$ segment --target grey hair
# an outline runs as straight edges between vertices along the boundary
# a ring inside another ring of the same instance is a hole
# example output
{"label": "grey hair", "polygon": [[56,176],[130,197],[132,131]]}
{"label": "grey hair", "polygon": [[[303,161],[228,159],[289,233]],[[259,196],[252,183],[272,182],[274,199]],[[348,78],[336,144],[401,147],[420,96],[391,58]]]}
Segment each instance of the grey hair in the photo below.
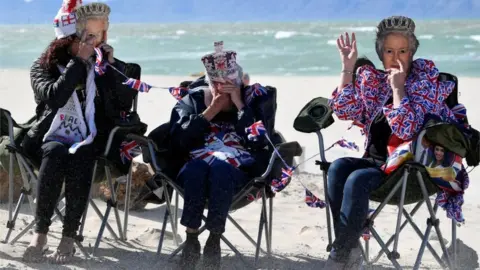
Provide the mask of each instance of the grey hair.
{"label": "grey hair", "polygon": [[398,34],[408,39],[409,47],[409,49],[412,53],[412,57],[416,52],[419,46],[419,42],[414,33],[413,33],[409,31],[384,31],[386,32],[381,32],[377,33],[377,35],[375,43],[375,48],[378,56],[381,61],[383,61],[384,44],[387,37],[391,34]]}

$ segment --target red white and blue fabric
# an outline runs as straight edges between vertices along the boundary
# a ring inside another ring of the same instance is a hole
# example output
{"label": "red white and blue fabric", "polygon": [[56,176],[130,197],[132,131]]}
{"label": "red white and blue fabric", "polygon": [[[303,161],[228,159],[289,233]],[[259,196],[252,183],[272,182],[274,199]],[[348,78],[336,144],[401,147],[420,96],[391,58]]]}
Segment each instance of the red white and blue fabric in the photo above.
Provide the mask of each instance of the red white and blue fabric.
{"label": "red white and blue fabric", "polygon": [[293,174],[293,172],[294,168],[288,167],[286,168],[282,168],[282,173],[280,179],[281,180],[276,179],[272,179],[271,186],[271,190],[276,193],[280,192],[288,185]]}
{"label": "red white and blue fabric", "polygon": [[[406,96],[402,99],[398,108],[393,108],[393,104],[385,105],[387,100],[393,95],[386,73],[377,70],[370,66],[363,66],[358,69],[355,84],[346,84],[341,91],[335,90],[329,102],[330,107],[341,120],[350,120],[360,127],[366,136],[365,147],[370,143],[369,129],[373,121],[379,113],[383,113],[392,129],[392,134],[404,141],[411,141],[421,129],[428,115],[435,115],[446,121],[451,120],[459,121],[466,112],[461,106],[452,111],[444,102],[453,90],[456,83],[449,81],[438,81],[439,72],[432,61],[423,59],[413,60],[411,71],[405,83]],[[463,202],[463,193],[442,191],[444,195],[437,197],[437,201],[442,208],[446,210],[448,218],[454,218],[459,222],[463,222],[463,217],[461,213],[461,206]],[[462,187],[467,188],[469,180],[468,176],[463,165],[459,175],[462,179],[460,180]]]}
{"label": "red white and blue fabric", "polygon": [[140,92],[143,92],[148,93],[152,86],[146,83],[136,79],[130,78],[128,78],[123,84],[128,86],[131,88]]}
{"label": "red white and blue fabric", "polygon": [[316,208],[324,208],[326,207],[326,203],[325,202],[314,195],[307,189],[305,189],[305,202],[309,207]]}
{"label": "red white and blue fabric", "polygon": [[253,140],[254,141],[258,140],[260,136],[266,135],[266,129],[264,126],[262,121],[259,121],[246,128],[246,133],[248,134],[247,136],[249,140]]}
{"label": "red white and blue fabric", "polygon": [[371,124],[379,113],[384,113],[392,129],[392,133],[403,140],[409,140],[418,133],[422,126],[427,113],[439,116],[444,119],[455,119],[453,112],[447,106],[444,101],[453,90],[455,86],[454,82],[438,80],[439,72],[432,61],[423,59],[416,59],[412,64],[411,70],[405,84],[406,96],[402,99],[398,108],[393,108],[393,104],[385,105],[388,100],[392,95],[392,90],[387,78],[387,74],[368,65],[358,68],[355,82],[345,85],[341,91],[335,90],[328,104],[340,120],[354,120],[354,124],[362,128],[366,136],[365,147],[370,141],[369,131]]}
{"label": "red white and blue fabric", "polygon": [[267,95],[267,90],[261,85],[257,83],[254,84],[249,86],[245,89],[245,101],[247,105],[249,105],[255,100],[260,100],[262,101],[266,99]]}
{"label": "red white and blue fabric", "polygon": [[107,68],[107,64],[103,61],[103,54],[100,48],[94,48],[94,49],[96,56],[95,67],[95,71],[97,75],[101,76],[106,73]]}
{"label": "red white and blue fabric", "polygon": [[205,143],[204,147],[190,151],[190,155],[191,159],[201,159],[210,164],[216,159],[226,162],[237,168],[243,165],[248,165],[253,164],[254,160],[250,153],[245,149],[241,143],[241,137],[236,134],[234,125],[227,123],[218,124],[216,123],[211,123],[210,132],[205,137]]}
{"label": "red white and blue fabric", "polygon": [[123,141],[120,146],[120,154],[121,160],[123,164],[126,164],[132,161],[132,159],[141,154],[141,149],[135,141]]}
{"label": "red white and blue fabric", "polygon": [[180,100],[189,93],[189,89],[184,87],[171,87],[168,89],[170,93],[176,100]]}

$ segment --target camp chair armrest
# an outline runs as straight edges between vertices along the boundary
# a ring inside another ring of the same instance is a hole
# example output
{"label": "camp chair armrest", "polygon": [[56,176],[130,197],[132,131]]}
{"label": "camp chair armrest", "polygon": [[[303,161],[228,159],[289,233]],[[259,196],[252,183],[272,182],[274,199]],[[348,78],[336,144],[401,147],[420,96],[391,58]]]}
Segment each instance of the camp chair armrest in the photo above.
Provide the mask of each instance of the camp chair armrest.
{"label": "camp chair armrest", "polygon": [[111,148],[111,145],[113,141],[115,134],[120,131],[132,131],[137,127],[135,126],[116,126],[110,131],[109,135],[104,153],[105,158],[108,154]]}
{"label": "camp chair armrest", "polygon": [[[282,163],[288,157],[292,158],[297,156],[301,156],[302,152],[302,149],[299,143],[295,141],[287,142],[279,144],[275,147],[276,150],[272,152],[266,171],[260,176],[255,178],[255,183],[261,183],[266,184],[267,178],[271,173],[277,159]],[[288,166],[292,166],[292,164],[287,164]]]}

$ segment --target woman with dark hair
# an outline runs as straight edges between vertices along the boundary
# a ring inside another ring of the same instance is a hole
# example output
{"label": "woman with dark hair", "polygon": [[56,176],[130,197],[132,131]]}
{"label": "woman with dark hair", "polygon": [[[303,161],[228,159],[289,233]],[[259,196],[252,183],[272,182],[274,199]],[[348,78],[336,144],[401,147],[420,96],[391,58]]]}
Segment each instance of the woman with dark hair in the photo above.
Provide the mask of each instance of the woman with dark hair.
{"label": "woman with dark hair", "polygon": [[366,137],[364,158],[341,158],[334,161],[328,169],[328,195],[334,222],[335,240],[325,269],[357,269],[362,262],[361,251],[358,244],[368,214],[369,194],[381,185],[386,175],[380,168],[388,157],[387,146],[389,142],[410,140],[419,133],[428,114],[434,115],[443,119],[455,119],[454,115],[444,102],[454,88],[454,82],[438,82],[439,72],[432,61],[424,59],[413,59],[419,45],[415,32],[415,24],[412,19],[402,16],[393,16],[383,20],[378,24],[375,45],[376,51],[385,71],[378,70],[370,64],[356,65],[358,52],[355,35],[346,33],[336,40],[342,63],[341,81],[328,103],[339,119],[352,121],[362,129]]}
{"label": "woman with dark hair", "polygon": [[120,70],[124,70],[124,64],[113,58],[113,48],[106,44],[110,7],[101,3],[92,3],[84,6],[80,5],[81,1],[65,0],[54,21],[56,37],[41,56],[31,67],[31,82],[35,97],[37,121],[23,141],[23,147],[27,155],[40,164],[38,177],[35,218],[36,222],[34,235],[22,258],[28,261],[38,261],[42,259],[47,246],[47,232],[64,183],[66,204],[62,236],[59,246],[49,258],[53,263],[65,263],[75,254],[74,241],[82,215],[87,206],[97,148],[94,146],[105,144],[105,135],[112,126],[111,114],[121,101],[122,97],[129,95],[118,91],[124,91],[114,72],[109,67],[103,76],[97,77],[94,70],[95,56],[94,48],[102,48],[108,62]]}

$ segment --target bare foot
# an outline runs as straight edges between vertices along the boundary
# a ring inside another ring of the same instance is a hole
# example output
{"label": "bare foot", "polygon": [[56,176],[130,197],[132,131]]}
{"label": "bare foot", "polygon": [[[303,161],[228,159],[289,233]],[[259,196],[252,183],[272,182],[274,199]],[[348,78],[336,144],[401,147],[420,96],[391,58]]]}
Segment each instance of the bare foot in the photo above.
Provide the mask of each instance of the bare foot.
{"label": "bare foot", "polygon": [[35,233],[29,245],[26,249],[23,255],[23,260],[27,262],[33,263],[37,263],[43,261],[45,252],[48,250],[47,241],[47,236],[48,235],[44,234]]}
{"label": "bare foot", "polygon": [[59,245],[54,253],[48,256],[49,262],[53,264],[65,264],[69,263],[75,254],[75,249],[74,245],[75,241],[73,238],[67,237],[62,237],[62,238]]}

